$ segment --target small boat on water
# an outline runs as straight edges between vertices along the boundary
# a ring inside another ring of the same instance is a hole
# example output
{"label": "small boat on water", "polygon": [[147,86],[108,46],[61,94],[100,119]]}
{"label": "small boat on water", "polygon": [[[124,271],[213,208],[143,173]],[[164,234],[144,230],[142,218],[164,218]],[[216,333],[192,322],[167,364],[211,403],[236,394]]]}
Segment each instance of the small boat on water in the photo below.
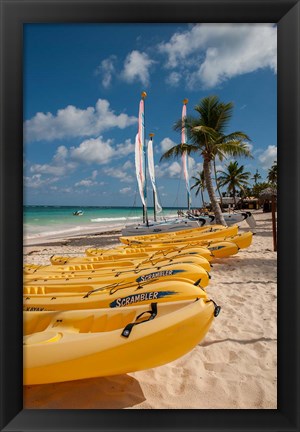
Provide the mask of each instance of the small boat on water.
{"label": "small boat on water", "polygon": [[82,216],[84,214],[82,210],[78,210],[72,213],[74,214],[72,215],[77,216]]}

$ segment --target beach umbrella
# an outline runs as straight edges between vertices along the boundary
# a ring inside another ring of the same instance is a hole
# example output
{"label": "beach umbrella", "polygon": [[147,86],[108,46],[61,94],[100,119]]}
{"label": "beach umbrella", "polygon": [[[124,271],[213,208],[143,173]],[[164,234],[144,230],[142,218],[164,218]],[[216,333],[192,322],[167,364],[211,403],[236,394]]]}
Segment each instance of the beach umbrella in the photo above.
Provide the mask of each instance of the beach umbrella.
{"label": "beach umbrella", "polygon": [[273,240],[274,251],[277,251],[277,236],[276,225],[275,204],[275,199],[277,196],[277,189],[271,186],[264,189],[260,192],[259,197],[263,199],[270,199],[271,201],[272,220]]}

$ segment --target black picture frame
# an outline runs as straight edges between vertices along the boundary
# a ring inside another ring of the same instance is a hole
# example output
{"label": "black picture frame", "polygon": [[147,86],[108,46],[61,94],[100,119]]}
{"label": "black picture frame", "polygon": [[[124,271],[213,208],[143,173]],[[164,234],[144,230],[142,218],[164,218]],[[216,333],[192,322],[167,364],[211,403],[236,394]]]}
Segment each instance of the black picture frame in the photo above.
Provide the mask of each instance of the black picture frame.
{"label": "black picture frame", "polygon": [[[1,179],[0,248],[1,300],[1,431],[62,431],[66,430],[79,431],[97,430],[106,431],[190,431],[194,430],[255,431],[299,431],[299,357],[299,227],[299,181],[298,168],[300,164],[299,121],[300,105],[299,101],[300,11],[299,0],[188,0],[184,1],[170,0],[135,1],[67,0],[54,1],[46,0],[0,0],[1,10],[1,136],[0,173]],[[59,410],[22,410],[22,298],[23,186],[22,108],[23,104],[22,73],[22,27],[24,23],[39,23],[144,22],[270,22],[278,24],[278,162],[279,166],[278,241],[278,410]]]}

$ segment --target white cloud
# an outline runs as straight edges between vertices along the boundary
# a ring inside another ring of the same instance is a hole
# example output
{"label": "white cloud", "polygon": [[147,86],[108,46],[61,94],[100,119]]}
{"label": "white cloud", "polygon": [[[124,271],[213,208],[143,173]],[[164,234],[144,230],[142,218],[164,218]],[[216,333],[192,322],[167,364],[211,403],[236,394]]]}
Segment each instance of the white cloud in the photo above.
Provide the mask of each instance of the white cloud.
{"label": "white cloud", "polygon": [[181,165],[177,162],[173,162],[168,168],[168,172],[170,177],[178,177],[181,173],[182,169]]}
{"label": "white cloud", "polygon": [[96,70],[96,74],[98,75],[102,75],[102,83],[103,87],[107,88],[110,87],[113,75],[115,74],[115,65],[116,59],[117,59],[115,55],[111,55],[111,56],[103,60]]}
{"label": "white cloud", "polygon": [[253,144],[252,144],[248,142],[247,141],[246,145],[249,151],[252,152],[253,148],[254,148]]}
{"label": "white cloud", "polygon": [[216,170],[217,172],[226,170],[226,166],[224,166],[220,164],[218,165],[216,165]]}
{"label": "white cloud", "polygon": [[116,127],[123,129],[137,122],[137,118],[123,113],[117,115],[110,109],[110,105],[108,101],[103,99],[98,99],[95,107],[88,107],[85,109],[80,109],[70,105],[65,108],[58,110],[56,114],[38,112],[32,119],[24,121],[24,135],[27,142],[44,140],[47,141],[64,138],[96,136],[101,132]]}
{"label": "white cloud", "polygon": [[176,87],[178,86],[181,79],[181,74],[177,72],[173,71],[167,76],[166,81],[169,84],[174,87]]}
{"label": "white cloud", "polygon": [[[42,178],[42,174],[35,174],[31,176],[25,176],[24,179],[25,187],[30,188],[36,189],[40,188],[44,186],[47,186],[59,180],[59,178]],[[58,188],[56,186],[51,186],[50,189]]]}
{"label": "white cloud", "polygon": [[126,161],[122,166],[105,168],[104,172],[107,176],[119,179],[121,182],[130,183],[134,181],[135,177],[132,176],[132,173],[136,171],[132,171],[133,165],[130,161]]}
{"label": "white cloud", "polygon": [[181,176],[182,168],[180,164],[176,161],[175,161],[170,164],[171,163],[162,163],[159,165],[155,166],[156,177],[159,178],[163,177],[174,178],[179,177]]}
{"label": "white cloud", "polygon": [[89,187],[97,185],[100,186],[102,186],[106,183],[102,182],[99,182],[95,181],[96,178],[98,174],[98,172],[97,170],[93,170],[91,176],[85,179],[82,179],[82,180],[75,183],[75,187]]}
{"label": "white cloud", "polygon": [[73,189],[71,187],[65,187],[67,188],[62,188],[61,187],[60,192],[67,194],[74,193]]}
{"label": "white cloud", "polygon": [[277,146],[273,145],[269,145],[268,147],[258,158],[261,164],[263,169],[268,170],[273,164],[277,159]]}
{"label": "white cloud", "polygon": [[197,176],[199,172],[201,172],[203,169],[203,163],[201,162],[196,163],[194,159],[190,157],[189,158],[189,175],[190,177],[195,176]]}
{"label": "white cloud", "polygon": [[132,191],[131,187],[126,187],[121,189],[120,190],[121,195],[122,194],[126,194]]}
{"label": "white cloud", "polygon": [[106,142],[101,136],[97,138],[92,138],[84,141],[77,147],[71,147],[70,152],[72,158],[76,160],[90,164],[92,163],[105,164],[109,162],[115,154],[115,150],[112,146],[112,140],[108,139]]}
{"label": "white cloud", "polygon": [[90,187],[98,184],[96,183],[98,182],[93,181],[89,179],[84,179],[80,181],[75,183],[75,186],[78,187],[78,186],[81,187],[81,186],[84,187]]}
{"label": "white cloud", "polygon": [[118,144],[116,147],[116,151],[120,157],[130,155],[128,154],[134,153],[135,149],[135,145],[131,142],[131,139],[127,139],[126,138],[125,143]]}
{"label": "white cloud", "polygon": [[137,80],[141,82],[143,85],[147,86],[149,82],[149,78],[150,76],[149,72],[150,68],[154,63],[154,61],[150,59],[148,55],[145,53],[135,50],[130,53],[127,56],[124,63],[124,69],[122,73],[123,79],[128,82],[131,83]]}
{"label": "white cloud", "polygon": [[[159,178],[165,177],[168,178],[181,178],[183,174],[183,171],[181,159],[179,161],[175,161],[171,163],[167,162],[164,162],[156,166],[155,167],[156,177]],[[193,158],[189,156],[188,159],[188,167],[189,177],[196,176],[203,168],[203,162],[196,162]]]}
{"label": "white cloud", "polygon": [[125,162],[123,166],[123,169],[126,170],[130,169],[134,167],[133,163],[129,160]]}
{"label": "white cloud", "polygon": [[30,167],[30,171],[31,173],[35,173],[48,174],[58,176],[63,176],[66,172],[66,167],[62,166],[54,166],[50,164],[34,164]]}
{"label": "white cloud", "polygon": [[81,161],[90,164],[92,163],[105,164],[109,162],[113,159],[120,158],[126,156],[134,151],[134,146],[128,138],[125,143],[117,144],[115,147],[113,144],[113,140],[109,139],[105,141],[101,135],[97,138],[91,138],[84,141],[77,147],[71,147],[70,154],[73,159]]}
{"label": "white cloud", "polygon": [[[59,146],[56,151],[50,163],[44,164],[32,164],[28,170],[34,176],[26,178],[26,184],[30,187],[41,187],[47,180],[41,176],[49,175],[59,177],[65,176],[73,171],[78,167],[79,163],[85,163],[90,164],[95,163],[102,165],[109,163],[113,159],[117,159],[125,156],[134,150],[133,146],[130,140],[126,140],[124,143],[113,146],[113,140],[109,139],[105,141],[102,137],[88,139],[84,141],[77,147],[72,147],[68,150],[65,146]],[[108,172],[111,176],[119,178],[125,182],[132,182],[132,175],[126,171],[132,171],[133,166],[132,162],[128,159],[121,168],[111,168]],[[97,184],[96,179],[98,175],[98,170],[93,170],[90,177],[77,182],[74,186],[81,187],[89,187]],[[98,186],[103,184],[98,182]]]}
{"label": "white cloud", "polygon": [[161,141],[160,145],[162,153],[164,153],[177,144],[169,138],[167,137]]}
{"label": "white cloud", "polygon": [[62,176],[67,174],[72,171],[77,167],[76,163],[71,161],[67,161],[68,155],[69,155],[68,150],[65,146],[59,146],[56,151],[55,155],[53,156],[52,161],[48,164],[33,164],[30,168],[30,172],[36,174],[48,174],[56,176]]}
{"label": "white cloud", "polygon": [[198,84],[208,88],[213,87],[230,78],[264,68],[269,68],[276,73],[277,67],[277,28],[271,24],[200,24],[193,26],[190,30],[180,33],[175,33],[168,42],[159,44],[159,51],[167,57],[166,68],[184,71],[188,86],[192,87]]}

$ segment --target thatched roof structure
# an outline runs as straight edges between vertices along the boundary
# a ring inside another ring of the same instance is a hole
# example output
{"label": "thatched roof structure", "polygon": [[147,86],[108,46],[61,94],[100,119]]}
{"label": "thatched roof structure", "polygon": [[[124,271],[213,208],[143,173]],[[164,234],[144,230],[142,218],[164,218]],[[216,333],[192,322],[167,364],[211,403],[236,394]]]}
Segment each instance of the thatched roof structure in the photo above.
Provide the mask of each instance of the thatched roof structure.
{"label": "thatched roof structure", "polygon": [[277,197],[277,189],[275,187],[271,187],[271,186],[264,189],[260,192],[259,197],[262,199],[271,199],[273,195],[274,196]]}

